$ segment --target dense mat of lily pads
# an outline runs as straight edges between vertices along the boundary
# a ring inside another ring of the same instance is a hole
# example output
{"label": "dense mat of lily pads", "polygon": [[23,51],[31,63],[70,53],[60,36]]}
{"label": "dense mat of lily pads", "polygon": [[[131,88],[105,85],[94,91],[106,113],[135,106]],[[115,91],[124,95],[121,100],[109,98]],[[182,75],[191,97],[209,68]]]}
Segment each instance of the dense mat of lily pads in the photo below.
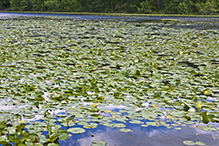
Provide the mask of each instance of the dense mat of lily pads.
{"label": "dense mat of lily pads", "polygon": [[[55,146],[57,141],[66,139],[73,134],[82,133],[87,129],[96,127],[100,124],[113,127],[120,127],[122,132],[128,132],[132,130],[126,128],[126,123],[140,124],[144,127],[163,125],[167,127],[173,127],[180,130],[179,125],[191,124],[195,122],[201,122],[205,124],[212,122],[219,122],[218,102],[219,90],[219,33],[217,29],[211,28],[200,29],[200,26],[190,23],[172,22],[136,22],[100,21],[81,21],[70,19],[44,18],[31,18],[25,19],[0,19],[0,90],[1,94],[0,143],[6,145],[10,143],[28,145],[46,145]],[[197,127],[209,131],[213,131],[219,128],[210,125]],[[114,111],[109,109],[110,106],[124,107],[120,110]],[[102,141],[96,141],[92,144],[106,144]],[[174,124],[165,123],[167,119],[172,120]],[[57,122],[68,129],[63,129]],[[147,122],[142,122],[142,119],[147,119]],[[83,128],[77,126],[82,124]],[[42,133],[48,131],[47,135]]]}

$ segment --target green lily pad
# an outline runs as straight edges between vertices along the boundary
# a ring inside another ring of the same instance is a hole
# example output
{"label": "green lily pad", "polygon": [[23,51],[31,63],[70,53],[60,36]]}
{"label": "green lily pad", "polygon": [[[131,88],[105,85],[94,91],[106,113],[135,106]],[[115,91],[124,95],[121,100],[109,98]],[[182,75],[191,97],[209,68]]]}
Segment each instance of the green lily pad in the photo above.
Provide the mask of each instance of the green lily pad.
{"label": "green lily pad", "polygon": [[196,145],[207,145],[205,143],[198,141],[196,141]]}
{"label": "green lily pad", "polygon": [[128,122],[131,122],[129,123],[136,124],[142,124],[144,122],[137,120],[132,120]]}
{"label": "green lily pad", "polygon": [[115,127],[126,127],[126,125],[121,123],[120,124],[119,123],[117,124],[112,125]]}
{"label": "green lily pad", "polygon": [[105,146],[107,143],[108,142],[102,141],[93,141],[91,145],[94,146]]}
{"label": "green lily pad", "polygon": [[49,143],[48,146],[59,146],[59,144],[53,143]]}
{"label": "green lily pad", "polygon": [[35,145],[33,146],[44,146],[40,143],[35,143]]}
{"label": "green lily pad", "polygon": [[69,132],[75,134],[84,133],[86,131],[82,128],[71,128],[67,130]]}
{"label": "green lily pad", "polygon": [[75,122],[69,121],[71,122],[67,122],[61,123],[61,125],[66,126],[74,126],[75,124]]}
{"label": "green lily pad", "polygon": [[127,128],[123,128],[119,130],[122,132],[131,132],[132,130]]}
{"label": "green lily pad", "polygon": [[183,128],[177,127],[174,128],[177,130],[181,130]]}
{"label": "green lily pad", "polygon": [[186,140],[188,141],[184,141],[182,142],[186,145],[195,145],[197,144],[192,141]]}
{"label": "green lily pad", "polygon": [[85,128],[95,128],[99,125],[96,123],[88,123],[82,126]]}

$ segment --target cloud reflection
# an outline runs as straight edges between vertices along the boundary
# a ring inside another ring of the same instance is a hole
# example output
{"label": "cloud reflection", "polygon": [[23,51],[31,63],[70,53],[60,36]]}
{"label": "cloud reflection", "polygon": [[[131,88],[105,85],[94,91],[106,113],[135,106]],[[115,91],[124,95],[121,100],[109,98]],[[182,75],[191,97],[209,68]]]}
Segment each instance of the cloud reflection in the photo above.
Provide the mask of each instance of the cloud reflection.
{"label": "cloud reflection", "polygon": [[132,132],[126,133],[121,132],[120,133],[119,128],[115,128],[100,126],[99,125],[97,129],[88,129],[86,130],[88,131],[83,134],[79,135],[73,135],[69,140],[65,142],[61,142],[60,144],[64,146],[87,146],[91,145],[92,141],[99,140],[105,141],[107,142],[107,146],[185,146],[182,141],[189,140],[190,140],[194,142],[198,141],[203,142],[207,145],[214,146],[218,146],[219,142],[219,133],[218,131],[214,132],[207,132],[197,128],[195,128],[195,125],[191,126],[181,126],[182,130],[177,130],[173,128],[167,128],[163,126],[158,127],[154,127],[150,126],[146,128],[136,124],[128,124],[127,122],[127,128],[133,129],[132,130]]}

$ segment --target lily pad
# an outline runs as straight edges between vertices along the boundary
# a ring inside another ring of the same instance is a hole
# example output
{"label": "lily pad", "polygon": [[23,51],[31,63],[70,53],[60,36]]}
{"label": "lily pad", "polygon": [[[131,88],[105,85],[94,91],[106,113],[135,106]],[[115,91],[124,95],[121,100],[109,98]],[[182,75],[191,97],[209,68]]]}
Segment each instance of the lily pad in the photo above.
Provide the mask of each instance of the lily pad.
{"label": "lily pad", "polygon": [[123,128],[119,130],[122,132],[131,132],[132,130],[127,128]]}
{"label": "lily pad", "polygon": [[184,141],[182,142],[186,145],[196,145],[196,143],[192,141],[186,140],[188,141]]}
{"label": "lily pad", "polygon": [[76,134],[84,133],[86,131],[82,128],[71,128],[67,130],[67,131],[71,133]]}
{"label": "lily pad", "polygon": [[205,143],[198,141],[196,141],[196,145],[207,145]]}
{"label": "lily pad", "polygon": [[115,127],[126,127],[126,125],[121,123],[120,124],[119,123],[117,124],[112,125]]}
{"label": "lily pad", "polygon": [[94,146],[105,146],[107,143],[108,142],[102,141],[93,141],[91,145]]}

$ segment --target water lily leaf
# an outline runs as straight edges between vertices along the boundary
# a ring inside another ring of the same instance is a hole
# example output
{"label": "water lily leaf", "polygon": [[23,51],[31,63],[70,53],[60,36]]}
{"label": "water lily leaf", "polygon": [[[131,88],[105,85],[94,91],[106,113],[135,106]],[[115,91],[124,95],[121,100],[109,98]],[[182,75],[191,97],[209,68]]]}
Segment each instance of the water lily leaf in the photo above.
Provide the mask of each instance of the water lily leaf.
{"label": "water lily leaf", "polygon": [[119,124],[115,124],[112,126],[117,127],[126,127],[126,125],[121,123],[117,123]]}
{"label": "water lily leaf", "polygon": [[105,146],[107,143],[108,142],[102,141],[93,141],[91,145],[94,146]]}
{"label": "water lily leaf", "polygon": [[113,124],[106,122],[107,123],[104,122],[103,124],[104,126],[113,127],[114,124]]}
{"label": "water lily leaf", "polygon": [[188,104],[189,103],[184,102],[184,110],[187,111],[192,107]]}
{"label": "water lily leaf", "polygon": [[86,131],[82,128],[71,128],[66,131],[76,134],[83,133]]}
{"label": "water lily leaf", "polygon": [[157,126],[157,123],[155,122],[146,122],[146,125],[155,126]]}
{"label": "water lily leaf", "polygon": [[61,133],[54,133],[50,135],[49,136],[49,140],[53,142],[59,138],[60,134]]}
{"label": "water lily leaf", "polygon": [[210,120],[209,120],[208,116],[203,116],[202,115],[201,120],[204,124],[208,124]]}
{"label": "water lily leaf", "polygon": [[205,143],[198,141],[196,141],[196,145],[205,145]]}
{"label": "water lily leaf", "polygon": [[71,121],[67,122],[64,122],[60,124],[67,127],[68,126],[74,126],[75,124],[75,122]]}
{"label": "water lily leaf", "polygon": [[136,124],[142,124],[144,122],[137,120],[132,120],[128,122],[131,122],[129,123]]}
{"label": "water lily leaf", "polygon": [[56,125],[58,124],[54,125],[50,125],[49,127],[50,127],[52,132],[56,132],[57,130],[61,128],[61,125]]}
{"label": "water lily leaf", "polygon": [[31,134],[27,136],[28,137],[24,139],[31,141],[35,141],[37,139],[37,135],[33,134]]}
{"label": "water lily leaf", "polygon": [[195,145],[197,144],[192,141],[186,140],[188,141],[184,141],[182,142],[186,145]]}
{"label": "water lily leaf", "polygon": [[95,128],[99,125],[96,123],[88,123],[85,125],[82,126],[85,128]]}
{"label": "water lily leaf", "polygon": [[16,126],[16,131],[20,131],[27,125],[23,123],[20,124]]}
{"label": "water lily leaf", "polygon": [[138,77],[141,75],[140,72],[140,70],[136,70],[135,72],[135,76]]}
{"label": "water lily leaf", "polygon": [[60,131],[61,130],[57,131],[60,133],[59,138],[59,140],[64,140],[68,139],[68,135],[69,135],[67,131],[63,129]]}
{"label": "water lily leaf", "polygon": [[5,145],[8,144],[7,138],[4,136],[0,136],[0,144],[1,144]]}
{"label": "water lily leaf", "polygon": [[39,140],[40,138],[39,142],[41,143],[43,143],[47,142],[47,137],[44,135],[39,135]]}
{"label": "water lily leaf", "polygon": [[48,146],[59,146],[59,144],[53,143],[49,143]]}
{"label": "water lily leaf", "polygon": [[6,122],[2,121],[1,123],[0,121],[0,129],[4,129],[6,126],[7,128],[7,126]]}
{"label": "water lily leaf", "polygon": [[205,116],[207,115],[207,111],[204,111],[202,112],[198,115]]}
{"label": "water lily leaf", "polygon": [[181,128],[179,127],[174,128],[177,130],[181,130]]}
{"label": "water lily leaf", "polygon": [[58,114],[57,117],[66,117],[68,115],[64,114]]}
{"label": "water lily leaf", "polygon": [[203,105],[202,102],[198,102],[195,106],[196,111],[199,111],[197,112],[201,111],[202,105]]}
{"label": "water lily leaf", "polygon": [[122,132],[131,132],[132,130],[127,128],[123,128],[119,130]]}

